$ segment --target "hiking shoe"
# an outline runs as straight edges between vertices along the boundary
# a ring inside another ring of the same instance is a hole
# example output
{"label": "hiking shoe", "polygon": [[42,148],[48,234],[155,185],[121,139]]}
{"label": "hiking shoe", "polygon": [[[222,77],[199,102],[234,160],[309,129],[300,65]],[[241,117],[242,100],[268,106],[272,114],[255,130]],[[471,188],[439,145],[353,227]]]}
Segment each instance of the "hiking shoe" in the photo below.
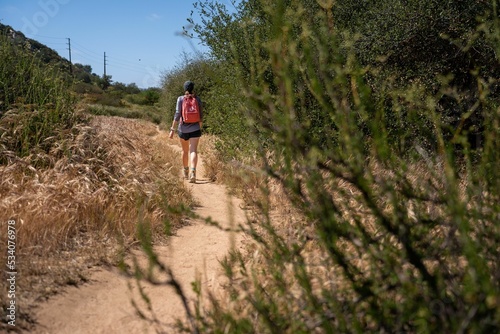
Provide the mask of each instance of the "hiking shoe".
{"label": "hiking shoe", "polygon": [[196,183],[196,178],[195,171],[192,171],[189,178],[189,183]]}
{"label": "hiking shoe", "polygon": [[185,180],[186,178],[186,181],[189,177],[188,176],[189,169],[188,168],[184,168],[183,171],[183,175]]}

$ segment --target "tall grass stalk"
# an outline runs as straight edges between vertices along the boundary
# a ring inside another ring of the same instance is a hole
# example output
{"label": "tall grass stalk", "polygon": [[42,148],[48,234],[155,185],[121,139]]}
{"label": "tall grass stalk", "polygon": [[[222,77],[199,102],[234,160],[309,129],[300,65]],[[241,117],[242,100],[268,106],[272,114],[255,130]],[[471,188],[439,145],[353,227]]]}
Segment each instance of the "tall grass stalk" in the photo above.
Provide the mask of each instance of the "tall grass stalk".
{"label": "tall grass stalk", "polygon": [[[0,67],[0,111],[1,115],[0,124],[1,142],[3,149],[19,156],[26,156],[34,150],[48,151],[51,145],[64,129],[70,129],[74,121],[73,107],[75,100],[68,88],[69,83],[54,65],[45,64],[41,62],[37,55],[30,50],[29,44],[23,45],[15,44],[7,35],[1,35],[0,40],[0,56],[2,60]],[[0,157],[0,162],[5,162],[7,158],[4,154]]]}

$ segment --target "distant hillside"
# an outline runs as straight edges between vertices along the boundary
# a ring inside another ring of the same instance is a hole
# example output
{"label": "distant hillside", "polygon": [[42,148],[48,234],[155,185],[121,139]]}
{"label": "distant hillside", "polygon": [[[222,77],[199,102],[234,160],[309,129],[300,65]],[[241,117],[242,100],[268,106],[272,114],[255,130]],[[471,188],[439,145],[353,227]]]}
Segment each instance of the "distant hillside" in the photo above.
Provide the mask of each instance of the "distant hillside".
{"label": "distant hillside", "polygon": [[92,69],[90,65],[80,64],[72,64],[66,59],[60,56],[56,51],[37,41],[27,37],[21,32],[15,30],[10,26],[0,23],[0,37],[2,37],[5,43],[5,39],[16,47],[37,55],[40,61],[45,64],[48,64],[58,69],[63,75],[69,77],[72,70],[72,76],[75,82],[80,82],[103,88],[109,87],[111,84],[111,75],[104,78],[92,72]]}
{"label": "distant hillside", "polygon": [[15,44],[23,47],[38,55],[41,61],[45,63],[57,65],[61,69],[69,71],[70,67],[70,62],[66,59],[60,56],[56,51],[37,41],[27,37],[21,32],[15,30],[11,27],[7,25],[0,23],[0,34],[6,36]]}

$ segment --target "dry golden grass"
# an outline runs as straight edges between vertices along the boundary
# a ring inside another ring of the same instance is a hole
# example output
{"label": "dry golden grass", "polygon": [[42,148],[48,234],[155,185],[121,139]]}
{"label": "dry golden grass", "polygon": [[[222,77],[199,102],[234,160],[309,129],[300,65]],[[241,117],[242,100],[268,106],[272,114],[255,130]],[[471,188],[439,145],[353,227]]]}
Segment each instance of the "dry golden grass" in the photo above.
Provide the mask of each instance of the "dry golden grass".
{"label": "dry golden grass", "polygon": [[203,134],[200,140],[199,151],[203,156],[205,176],[212,181],[217,181],[222,182],[225,174],[227,170],[221,157],[216,148],[217,137],[209,134]]}
{"label": "dry golden grass", "polygon": [[[300,307],[313,296],[322,302],[325,291],[332,291],[337,297],[352,300],[355,296],[352,286],[341,267],[337,264],[321,243],[315,223],[310,221],[292,205],[282,185],[275,180],[269,179],[257,167],[252,168],[247,164],[238,164],[234,163],[219,169],[219,178],[229,180],[253,211],[253,218],[247,228],[258,233],[261,238],[272,245],[270,249],[257,242],[248,242],[242,259],[236,259],[233,264],[239,273],[227,287],[227,299],[214,301],[217,306],[211,310],[213,319],[224,316],[216,312],[227,312],[234,316],[249,319],[255,318],[255,308],[250,301],[260,294],[259,289],[265,291],[265,299],[274,301],[282,314],[292,314],[307,320],[306,324],[312,331],[318,319]],[[423,163],[410,164],[403,175],[404,183],[430,199],[426,201],[418,201],[401,197],[406,208],[406,217],[399,217],[409,224],[414,223],[418,224],[419,214],[444,223],[430,230],[428,236],[445,242],[444,247],[449,246],[449,228],[446,223],[444,207],[439,202],[438,194],[443,192],[444,177],[440,166],[428,166]],[[330,192],[344,222],[348,222],[354,226],[357,220],[371,237],[379,242],[378,247],[392,248],[396,253],[403,248],[399,240],[389,234],[376,222],[376,218],[356,188],[344,180],[325,175],[325,188]],[[394,202],[385,186],[402,192],[402,176],[373,162],[367,166],[367,171],[376,179],[374,191],[380,194],[376,205],[388,216],[394,215]],[[346,260],[361,273],[372,272],[378,270],[374,267],[373,254],[379,250],[370,250],[362,251],[361,240],[340,238],[336,244],[346,256]],[[395,269],[403,280],[418,276],[416,269],[401,256]],[[297,258],[277,260],[275,251],[279,249],[276,239],[288,250],[297,249],[304,264],[297,263]],[[463,261],[458,254],[447,257],[449,265],[446,269],[456,272],[463,270]],[[309,278],[310,294],[306,290],[297,267],[302,267]],[[436,266],[435,260],[428,260],[424,257],[424,263],[428,270],[432,273]],[[406,297],[393,292],[393,300],[402,300]],[[272,233],[262,226],[266,221],[272,226]],[[214,165],[218,166],[218,159],[214,158]],[[261,192],[265,187],[267,194]],[[267,215],[262,209],[269,210]]]}
{"label": "dry golden grass", "polygon": [[[83,270],[96,264],[113,262],[122,246],[128,247],[136,241],[136,227],[138,222],[147,222],[151,224],[156,240],[162,240],[165,236],[164,229],[167,222],[173,230],[182,224],[182,217],[175,215],[169,211],[169,206],[192,205],[192,198],[179,177],[180,159],[170,148],[166,134],[160,133],[152,123],[113,117],[93,117],[87,125],[81,124],[75,126],[65,140],[59,141],[48,155],[42,158],[50,162],[50,168],[36,170],[30,162],[41,157],[31,156],[21,159],[10,156],[10,164],[0,166],[0,220],[2,230],[6,231],[9,218],[17,221],[17,259],[21,308],[21,313],[28,312],[32,302],[55,293],[61,284],[77,284],[85,279]],[[0,243],[5,244],[5,234],[1,232]],[[3,280],[0,289],[5,289]],[[29,317],[24,313],[24,321]]]}
{"label": "dry golden grass", "polygon": [[200,152],[203,152],[204,162],[205,174],[210,180],[225,184],[235,195],[243,200],[247,209],[259,207],[261,203],[266,203],[262,190],[267,186],[267,178],[265,174],[259,167],[260,164],[257,157],[249,157],[243,161],[226,161],[216,147],[217,137],[208,135],[204,135],[200,143]]}

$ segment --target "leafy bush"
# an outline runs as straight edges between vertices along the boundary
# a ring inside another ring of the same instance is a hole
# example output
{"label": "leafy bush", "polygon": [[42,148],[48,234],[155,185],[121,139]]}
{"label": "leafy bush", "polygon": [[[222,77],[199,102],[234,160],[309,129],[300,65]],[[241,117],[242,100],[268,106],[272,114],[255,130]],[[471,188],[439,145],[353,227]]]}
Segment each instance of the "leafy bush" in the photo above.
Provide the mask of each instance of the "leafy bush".
{"label": "leafy bush", "polygon": [[94,95],[103,93],[102,89],[97,86],[96,85],[82,82],[75,82],[73,85],[72,90],[76,93],[82,95],[86,94],[90,94]]}
{"label": "leafy bush", "polygon": [[104,106],[115,107],[120,107],[124,106],[123,101],[122,103],[123,94],[122,92],[110,91],[108,92],[104,92],[101,94],[97,94],[93,95],[94,101],[94,102]]}
{"label": "leafy bush", "polygon": [[130,94],[126,96],[126,100],[134,104],[141,105],[148,105],[153,106],[157,104],[160,100],[161,94],[161,90],[158,88],[148,88],[148,89],[141,91],[137,92],[139,93]]}
{"label": "leafy bush", "polygon": [[[477,15],[485,15],[492,37],[500,33],[497,16],[490,16],[482,9],[495,8],[495,2],[475,2],[472,9],[449,3],[425,2],[407,7],[397,6],[400,2],[369,3],[297,0],[268,2],[255,0],[240,2],[237,14],[229,15],[222,5],[207,1],[200,4],[206,21],[197,28],[203,38],[238,76],[246,104],[239,110],[256,125],[243,135],[258,144],[264,169],[269,177],[263,192],[267,199],[260,204],[259,224],[247,226],[247,233],[253,237],[261,255],[249,260],[235,252],[223,264],[230,282],[227,301],[212,299],[212,307],[205,313],[199,304],[196,322],[188,331],[248,333],[417,332],[495,332],[500,329],[499,240],[500,189],[499,160],[500,143],[498,133],[500,117],[496,76],[478,62],[469,63],[472,49],[447,46],[451,40],[437,38],[445,31],[431,24],[437,15],[444,15],[451,27],[449,38],[469,45],[488,46],[498,50],[498,41],[481,33],[482,25],[474,21]],[[280,186],[301,221],[291,219],[284,229],[271,218],[272,187]],[[429,53],[429,47],[454,51],[454,67]],[[404,33],[405,24],[420,26],[422,43],[408,40]],[[399,46],[392,50],[386,46],[394,42],[382,38],[383,29],[390,25]],[[485,62],[498,69],[498,59],[490,51],[482,53]],[[361,13],[351,21],[334,19],[343,9],[346,14]],[[479,130],[482,139],[479,145],[470,141],[469,134]],[[402,56],[420,60],[428,66],[416,67]],[[466,129],[464,124],[475,112],[474,127]],[[409,12],[417,13],[422,21],[406,20]],[[371,51],[364,43],[372,37],[376,47]],[[466,90],[471,82],[478,88],[471,93]],[[370,35],[361,28],[371,25]],[[399,48],[404,40],[407,44],[403,52]],[[376,57],[387,57],[381,64]],[[458,76],[465,73],[467,83]],[[353,21],[353,29],[344,30]]]}
{"label": "leafy bush", "polygon": [[107,106],[98,104],[93,104],[88,106],[87,111],[91,114],[101,116],[115,116],[132,119],[144,119],[156,124],[160,124],[164,122],[164,118],[163,114],[159,111],[154,109],[146,109],[132,108]]}
{"label": "leafy bush", "polygon": [[[353,50],[362,64],[369,66],[376,66],[379,72],[370,76],[370,85],[376,95],[382,90],[381,98],[389,91],[402,89],[407,90],[413,86],[418,86],[428,94],[435,95],[445,137],[451,141],[457,128],[467,131],[470,144],[477,148],[481,146],[481,126],[484,121],[481,107],[476,105],[481,87],[477,81],[477,77],[487,80],[498,78],[500,74],[500,69],[495,51],[495,42],[486,36],[496,29],[492,27],[498,19],[495,1],[435,1],[429,0],[407,3],[397,0],[364,3],[357,1],[347,1],[337,5],[332,13],[337,28],[357,35]],[[498,100],[500,92],[498,82],[488,86],[491,96]],[[412,134],[417,140],[424,141],[429,133],[425,132]],[[448,90],[442,90],[444,80]],[[405,127],[411,126],[411,122],[401,125]],[[410,147],[406,146],[402,150],[406,150]]]}

